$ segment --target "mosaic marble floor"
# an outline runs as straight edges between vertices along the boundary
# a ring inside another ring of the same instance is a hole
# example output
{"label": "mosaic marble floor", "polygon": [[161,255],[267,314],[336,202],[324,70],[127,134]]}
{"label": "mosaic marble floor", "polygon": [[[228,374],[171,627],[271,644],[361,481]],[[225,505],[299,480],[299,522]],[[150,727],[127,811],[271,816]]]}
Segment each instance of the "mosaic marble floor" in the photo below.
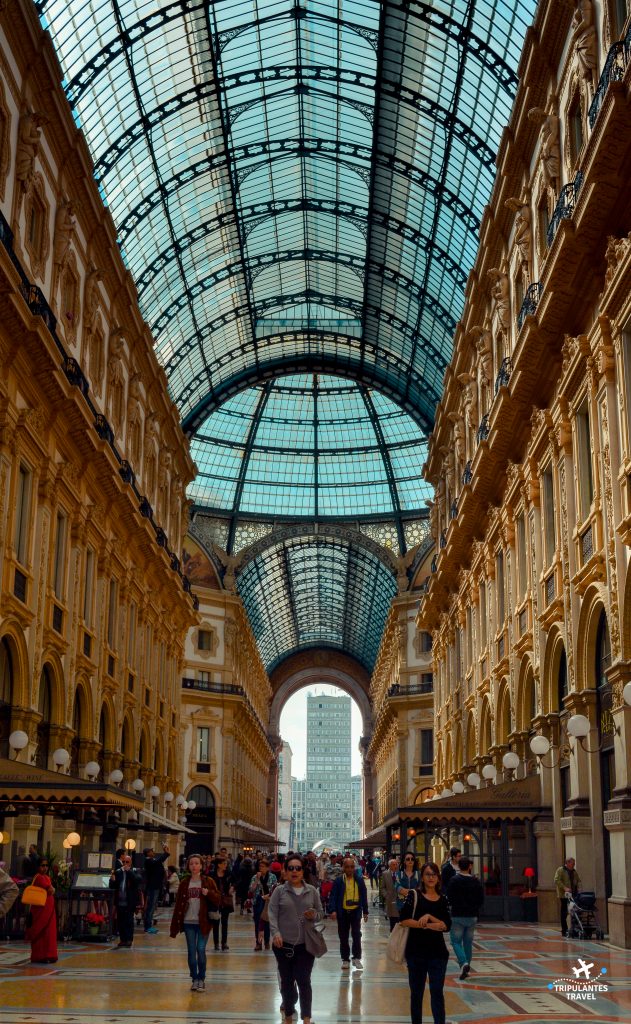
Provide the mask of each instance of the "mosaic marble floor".
{"label": "mosaic marble floor", "polygon": [[[0,945],[0,1024],[207,1024],[214,1021],[229,1024],[278,1024],[281,1018],[274,957],[270,952],[254,953],[252,919],[235,916],[230,921],[229,952],[208,951],[207,991],[191,993],[183,937],[170,941],[164,910],[158,936],[138,935],[133,950],[117,950],[111,945],[71,943],[62,947],[57,965],[30,966],[28,947],[19,942]],[[453,954],[450,959],[446,985],[447,1018],[455,1024],[516,1024],[520,1021],[605,1024],[631,1020],[631,952],[613,949],[605,944],[562,940],[551,928],[532,925],[485,925],[477,929],[472,975],[466,982],[459,982]],[[327,923],[328,954],[315,965],[313,976],[313,1024],[409,1024],[407,971],[388,961],[384,952],[389,928],[375,913],[364,927],[364,971],[341,972],[335,925]],[[579,956],[587,965],[591,981],[574,979],[573,968],[580,969]],[[427,992],[424,1019],[431,1022]],[[580,993],[580,999],[568,997],[567,988]]]}

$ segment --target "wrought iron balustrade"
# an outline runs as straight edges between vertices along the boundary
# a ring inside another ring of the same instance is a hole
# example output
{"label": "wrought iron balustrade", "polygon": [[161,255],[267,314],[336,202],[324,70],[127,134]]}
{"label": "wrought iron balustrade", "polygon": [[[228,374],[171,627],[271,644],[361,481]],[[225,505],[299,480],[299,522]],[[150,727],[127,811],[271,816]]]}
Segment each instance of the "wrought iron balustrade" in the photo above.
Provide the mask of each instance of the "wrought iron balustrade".
{"label": "wrought iron balustrade", "polygon": [[583,564],[589,561],[594,552],[593,541],[593,528],[591,524],[588,527],[580,537],[581,549]]}
{"label": "wrought iron balustrade", "polygon": [[135,475],[132,468],[130,464],[127,460],[122,460],[119,470],[120,475],[125,483],[129,483],[133,485],[135,481]]}
{"label": "wrought iron balustrade", "polygon": [[573,182],[569,183],[562,188],[557,201],[554,212],[547,230],[547,243],[550,247],[553,242],[561,220],[571,218],[574,211],[580,190],[583,182],[584,176],[582,171],[578,171]]}
{"label": "wrought iron balustrade", "polygon": [[436,555],[432,558],[431,567],[431,573],[436,573],[437,569],[437,559]]}
{"label": "wrought iron balustrade", "polygon": [[442,530],[440,537],[440,549],[445,548],[447,543],[446,532]]}
{"label": "wrought iron balustrade", "polygon": [[631,45],[631,36],[628,32],[625,40],[616,42],[610,47],[598,84],[595,94],[589,109],[588,116],[590,129],[593,129],[604,100],[607,91],[611,82],[622,80],[629,57],[629,49]]}
{"label": "wrought iron balustrade", "polygon": [[526,317],[535,314],[540,301],[543,289],[539,282],[534,282],[528,288],[525,294],[517,319],[518,330],[521,330]]}
{"label": "wrought iron balustrade", "polygon": [[433,683],[425,683],[413,684],[405,686],[395,683],[390,686],[387,692],[387,697],[404,697],[408,696],[433,693]]}
{"label": "wrought iron balustrade", "polygon": [[114,438],[114,432],[103,414],[98,414],[95,419],[95,428],[98,435],[101,439],[106,441],[111,444]]}
{"label": "wrought iron balustrade", "polygon": [[485,414],[481,421],[476,434],[478,444],[487,439],[489,434],[489,419],[488,414]]}
{"label": "wrought iron balustrade", "polygon": [[77,360],[72,357],[66,357],[64,363],[64,371],[69,382],[74,386],[78,387],[83,395],[87,397],[89,390],[89,384]]}
{"label": "wrought iron balustrade", "polygon": [[458,512],[457,506],[457,502],[458,501],[454,500],[450,508],[450,518],[454,520],[457,516]]}
{"label": "wrought iron balustrade", "polygon": [[466,464],[464,470],[462,478],[463,485],[467,485],[471,483],[473,475],[472,470],[471,463],[470,459]]}
{"label": "wrought iron balustrade", "polygon": [[182,677],[182,688],[222,694],[243,695],[244,693],[243,688],[237,685],[198,679],[188,677]]}
{"label": "wrought iron balustrade", "polygon": [[507,387],[509,383],[512,372],[512,362],[509,357],[505,357],[502,361],[495,382],[495,392],[496,396],[501,387]]}

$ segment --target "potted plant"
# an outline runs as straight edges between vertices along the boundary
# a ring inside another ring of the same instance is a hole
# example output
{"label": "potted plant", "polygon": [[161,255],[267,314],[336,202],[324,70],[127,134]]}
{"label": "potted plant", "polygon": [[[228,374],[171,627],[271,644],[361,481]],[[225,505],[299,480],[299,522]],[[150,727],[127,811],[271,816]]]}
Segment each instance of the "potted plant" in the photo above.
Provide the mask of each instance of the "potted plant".
{"label": "potted plant", "polygon": [[96,936],[99,934],[101,926],[105,923],[105,919],[102,914],[94,912],[90,912],[85,915],[85,921],[88,926],[88,931],[91,936]]}

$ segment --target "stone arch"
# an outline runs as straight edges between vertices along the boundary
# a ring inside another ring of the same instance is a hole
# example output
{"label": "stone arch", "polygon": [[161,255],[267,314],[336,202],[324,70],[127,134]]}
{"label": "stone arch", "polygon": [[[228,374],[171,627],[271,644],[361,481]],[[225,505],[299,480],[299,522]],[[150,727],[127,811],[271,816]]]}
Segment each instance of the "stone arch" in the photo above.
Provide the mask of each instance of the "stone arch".
{"label": "stone arch", "polygon": [[121,736],[121,744],[120,748],[124,759],[127,761],[134,761],[136,753],[135,728],[131,714],[127,713],[124,718],[122,725]]}
{"label": "stone arch", "polygon": [[489,750],[493,743],[492,715],[489,700],[486,694],[483,699],[480,714],[479,742],[478,747],[478,754],[485,757],[489,757]]}
{"label": "stone arch", "polygon": [[22,628],[16,620],[8,620],[3,623],[0,639],[6,642],[7,648],[11,659],[12,679],[12,705],[17,708],[26,708],[30,705],[29,692],[29,661],[28,650]]}
{"label": "stone arch", "polygon": [[543,679],[541,699],[541,709],[543,715],[558,713],[562,710],[559,706],[558,693],[558,684],[559,670],[562,658],[565,654],[565,639],[562,630],[555,626],[548,636],[543,658]]}
{"label": "stone arch", "polygon": [[517,687],[517,698],[515,712],[515,729],[520,732],[527,732],[531,730],[533,717],[538,713],[539,704],[535,677],[530,657],[527,655],[522,659]]}
{"label": "stone arch", "polygon": [[152,766],[151,762],[152,746],[147,723],[143,722],[141,729],[138,750],[138,760],[142,768],[146,770],[150,770]]}
{"label": "stone arch", "polygon": [[167,764],[167,776],[171,779],[175,779],[176,753],[175,748],[173,742],[169,742],[169,746]]}
{"label": "stone arch", "polygon": [[92,694],[89,684],[85,678],[79,677],[76,684],[73,702],[73,719],[71,725],[74,730],[75,714],[78,710],[78,719],[80,727],[76,734],[79,739],[92,739],[95,733]]}
{"label": "stone arch", "polygon": [[98,740],[102,747],[109,751],[113,751],[117,748],[116,737],[116,717],[111,698],[108,696],[103,699],[99,715],[99,723]]}
{"label": "stone arch", "polygon": [[[311,538],[317,536],[322,536],[322,532],[316,535],[311,522],[303,523],[280,523],[267,534],[244,548],[237,555],[236,572],[241,571],[245,565],[263,553],[267,548],[277,546],[285,540],[297,537]],[[396,576],[398,569],[397,559],[394,552],[352,526],[342,523],[328,524],[325,532],[327,537],[339,538],[348,542],[364,548],[374,554]]]}
{"label": "stone arch", "polygon": [[442,742],[440,739],[437,745],[436,756],[436,779],[437,783],[443,781],[444,777],[444,770],[442,748]]}
{"label": "stone arch", "polygon": [[301,689],[309,685],[328,684],[338,687],[354,699],[358,706],[362,717],[362,736],[369,737],[372,733],[372,712],[369,697],[370,677],[365,668],[349,655],[336,651],[315,649],[297,652],[286,659],[273,671],[270,678],[273,694],[270,711],[270,735],[280,736],[280,718],[283,707],[289,698]]}
{"label": "stone arch", "polygon": [[609,611],[605,588],[599,585],[589,586],[584,596],[580,612],[577,632],[576,661],[576,671],[575,682],[577,691],[594,688],[593,673],[593,668],[595,664],[597,631],[601,613],[605,612],[609,625]]}
{"label": "stone arch", "polygon": [[47,666],[49,670],[50,690],[50,724],[63,725],[65,717],[64,684],[64,674],[63,665],[56,651],[48,650],[42,655],[42,670]]}
{"label": "stone arch", "polygon": [[162,777],[165,773],[164,741],[159,730],[156,736],[154,767],[157,776]]}
{"label": "stone arch", "polygon": [[452,775],[454,770],[453,761],[453,749],[450,731],[447,735],[445,746],[445,755],[444,772],[446,778]]}
{"label": "stone arch", "polygon": [[498,746],[508,746],[509,742],[509,736],[512,731],[510,691],[508,682],[505,678],[501,683],[497,703],[497,710],[495,718],[495,741]]}
{"label": "stone arch", "polygon": [[462,727],[459,721],[455,729],[454,757],[453,770],[455,772],[461,771],[463,764],[463,742]]}

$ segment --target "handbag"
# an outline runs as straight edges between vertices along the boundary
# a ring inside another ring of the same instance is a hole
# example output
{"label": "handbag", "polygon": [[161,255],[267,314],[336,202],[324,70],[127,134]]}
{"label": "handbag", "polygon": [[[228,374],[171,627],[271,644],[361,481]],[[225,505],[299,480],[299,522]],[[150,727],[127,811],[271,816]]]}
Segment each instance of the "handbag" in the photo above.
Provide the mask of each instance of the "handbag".
{"label": "handbag", "polygon": [[317,958],[321,957],[327,952],[328,948],[322,931],[318,926],[305,918],[304,927],[305,945],[307,952]]}
{"label": "handbag", "polygon": [[[388,939],[386,950],[388,958],[399,964],[403,963],[405,959],[405,953],[410,929],[397,922]],[[414,916],[417,904],[417,891],[413,890],[414,901],[413,912],[412,916]]]}
{"label": "handbag", "polygon": [[37,906],[41,907],[45,906],[47,898],[47,892],[43,887],[32,884],[25,888],[22,894],[21,899],[22,904],[32,906]]}
{"label": "handbag", "polygon": [[221,908],[227,910],[231,914],[234,910],[234,904],[233,895],[229,894],[222,893],[221,902]]}
{"label": "handbag", "polygon": [[221,916],[219,911],[214,909],[208,911],[208,920],[211,922],[219,921]]}

